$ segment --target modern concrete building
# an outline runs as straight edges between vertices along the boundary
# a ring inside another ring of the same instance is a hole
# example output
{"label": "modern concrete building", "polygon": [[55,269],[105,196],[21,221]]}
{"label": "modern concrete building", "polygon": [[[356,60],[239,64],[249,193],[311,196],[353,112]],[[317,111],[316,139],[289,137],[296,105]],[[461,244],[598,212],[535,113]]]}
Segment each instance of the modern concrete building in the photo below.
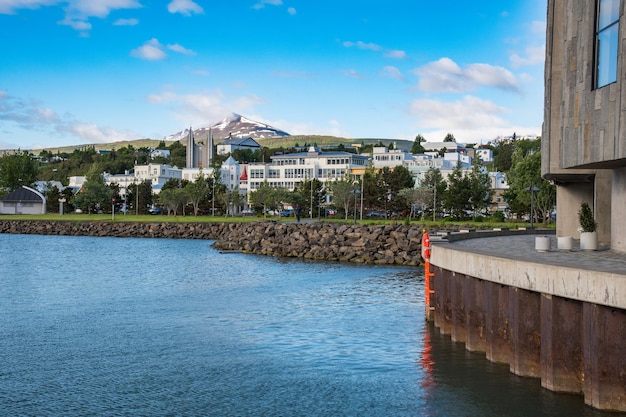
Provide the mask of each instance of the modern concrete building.
{"label": "modern concrete building", "polygon": [[599,243],[609,245],[615,251],[626,252],[626,220],[622,214],[626,203],[626,122],[626,98],[622,93],[622,86],[626,94],[626,56],[623,52],[626,39],[625,2],[618,0],[548,0],[545,82],[545,103],[542,145],[542,176],[557,185],[557,235],[562,236],[577,236],[578,222],[577,213],[582,202],[588,202],[593,209],[598,226]]}
{"label": "modern concrete building", "polygon": [[213,145],[214,147],[212,132],[209,128],[206,140],[197,140],[194,136],[193,130],[190,126],[186,146],[186,168],[209,168],[213,157]]}

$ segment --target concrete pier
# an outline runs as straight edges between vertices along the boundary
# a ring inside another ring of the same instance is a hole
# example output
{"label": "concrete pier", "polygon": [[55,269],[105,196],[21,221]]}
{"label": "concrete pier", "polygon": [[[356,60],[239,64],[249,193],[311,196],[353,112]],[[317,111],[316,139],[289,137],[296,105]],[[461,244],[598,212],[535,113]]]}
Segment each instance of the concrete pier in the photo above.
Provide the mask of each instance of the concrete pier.
{"label": "concrete pier", "polygon": [[626,255],[604,250],[593,252],[574,250],[558,251],[556,237],[551,235],[552,247],[546,252],[536,252],[534,235],[508,233],[504,236],[476,232],[460,236],[450,235],[448,241],[433,242],[431,261],[433,295],[432,300],[434,322],[442,333],[450,334],[453,340],[465,343],[468,350],[485,352],[488,360],[508,364],[512,373],[523,376],[540,378],[543,387],[552,391],[582,394],[587,405],[604,410],[626,411]]}

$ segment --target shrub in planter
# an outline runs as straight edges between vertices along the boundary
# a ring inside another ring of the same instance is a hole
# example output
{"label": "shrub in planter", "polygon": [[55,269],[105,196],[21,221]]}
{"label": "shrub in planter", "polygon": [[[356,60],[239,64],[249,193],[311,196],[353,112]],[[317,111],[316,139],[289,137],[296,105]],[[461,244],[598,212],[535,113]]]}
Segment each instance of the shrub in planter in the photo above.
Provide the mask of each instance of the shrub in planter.
{"label": "shrub in planter", "polygon": [[596,231],[597,227],[597,223],[594,218],[592,210],[587,202],[583,202],[580,208],[578,213],[580,226],[581,226],[582,232],[592,232]]}

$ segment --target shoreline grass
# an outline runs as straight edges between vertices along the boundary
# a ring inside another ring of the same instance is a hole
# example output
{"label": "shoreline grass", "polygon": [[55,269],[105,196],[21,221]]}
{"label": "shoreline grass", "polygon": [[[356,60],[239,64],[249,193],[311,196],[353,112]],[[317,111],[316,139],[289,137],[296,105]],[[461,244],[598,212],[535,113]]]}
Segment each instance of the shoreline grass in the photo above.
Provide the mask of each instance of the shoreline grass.
{"label": "shoreline grass", "polygon": [[[215,222],[228,223],[242,223],[260,221],[270,221],[292,223],[297,221],[292,217],[269,216],[265,218],[261,216],[232,217],[220,216],[200,216],[188,215],[184,216],[117,214],[113,217],[109,214],[43,214],[41,215],[0,215],[0,220],[14,220],[83,222],[87,221],[98,222],[139,222],[146,223],[150,222],[157,223],[211,223]],[[438,221],[416,219],[408,222],[404,219],[387,220],[381,219],[368,220],[357,220],[356,224],[367,225],[405,224],[423,227],[445,229],[452,226],[456,227],[482,229],[505,228],[513,229],[530,227],[530,223],[518,222],[487,222],[438,220]],[[321,218],[319,221],[349,224],[353,224],[354,220],[350,218],[346,219],[333,217],[334,218]],[[545,225],[535,223],[535,228],[548,229],[555,229],[555,223]],[[302,223],[318,222],[317,218],[310,219],[303,218]]]}

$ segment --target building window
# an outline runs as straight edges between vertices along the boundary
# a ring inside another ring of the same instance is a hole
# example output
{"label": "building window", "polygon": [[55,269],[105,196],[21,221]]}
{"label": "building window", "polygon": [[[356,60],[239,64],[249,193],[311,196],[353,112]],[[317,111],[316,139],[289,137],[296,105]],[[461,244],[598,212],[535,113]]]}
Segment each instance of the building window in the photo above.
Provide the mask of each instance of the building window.
{"label": "building window", "polygon": [[597,13],[596,48],[596,72],[595,87],[600,88],[617,81],[617,74],[618,42],[619,30],[619,14],[620,0],[598,0]]}

